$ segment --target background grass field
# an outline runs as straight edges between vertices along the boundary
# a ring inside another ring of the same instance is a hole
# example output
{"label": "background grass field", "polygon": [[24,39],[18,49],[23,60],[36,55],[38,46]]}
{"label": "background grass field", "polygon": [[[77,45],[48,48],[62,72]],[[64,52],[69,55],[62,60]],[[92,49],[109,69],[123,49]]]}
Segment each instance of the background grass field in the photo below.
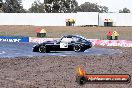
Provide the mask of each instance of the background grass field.
{"label": "background grass field", "polygon": [[[126,40],[132,40],[132,27],[57,27],[55,26],[49,27],[45,26],[47,27],[40,27],[46,29],[47,33],[47,36],[45,37],[52,38],[59,38],[64,35],[70,34],[74,34],[81,35],[87,38],[92,39],[106,39],[106,35],[108,31],[117,31],[120,35],[119,34],[119,39]],[[35,30],[36,26],[21,26],[23,25],[15,26],[8,26],[2,25],[4,26],[0,26],[0,35],[6,35],[10,36],[8,35],[23,36],[27,36],[36,37],[36,35]]]}

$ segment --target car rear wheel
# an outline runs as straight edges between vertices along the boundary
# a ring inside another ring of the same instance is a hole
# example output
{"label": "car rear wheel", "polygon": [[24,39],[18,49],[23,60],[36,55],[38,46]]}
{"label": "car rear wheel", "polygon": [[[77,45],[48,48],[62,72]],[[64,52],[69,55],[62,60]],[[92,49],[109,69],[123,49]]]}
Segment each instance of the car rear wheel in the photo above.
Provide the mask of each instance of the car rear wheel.
{"label": "car rear wheel", "polygon": [[44,46],[40,46],[39,48],[39,52],[42,53],[46,53],[46,47]]}
{"label": "car rear wheel", "polygon": [[73,49],[74,49],[75,52],[81,52],[81,46],[79,45],[75,45]]}

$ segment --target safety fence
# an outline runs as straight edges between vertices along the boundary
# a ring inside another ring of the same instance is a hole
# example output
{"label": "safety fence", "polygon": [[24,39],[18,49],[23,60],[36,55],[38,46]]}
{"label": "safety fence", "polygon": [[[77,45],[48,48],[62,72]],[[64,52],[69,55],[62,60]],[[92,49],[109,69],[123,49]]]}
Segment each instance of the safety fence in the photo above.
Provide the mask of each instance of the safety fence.
{"label": "safety fence", "polygon": [[[0,36],[0,42],[27,42],[36,43],[40,43],[48,41],[56,41],[60,39],[61,38],[43,38],[29,37],[23,37],[17,36],[19,37],[15,36]],[[122,40],[107,40],[93,39],[87,39],[90,40],[92,42],[93,46],[111,46],[126,47],[132,47],[132,41]]]}

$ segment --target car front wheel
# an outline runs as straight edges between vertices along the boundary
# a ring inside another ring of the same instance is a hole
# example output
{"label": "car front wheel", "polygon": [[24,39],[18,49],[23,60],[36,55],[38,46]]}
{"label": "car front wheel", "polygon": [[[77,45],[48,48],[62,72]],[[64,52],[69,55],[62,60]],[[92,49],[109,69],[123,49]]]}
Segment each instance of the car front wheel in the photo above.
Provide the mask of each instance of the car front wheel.
{"label": "car front wheel", "polygon": [[40,46],[39,48],[39,52],[42,53],[46,53],[46,47],[44,46]]}
{"label": "car front wheel", "polygon": [[79,45],[75,45],[73,49],[74,49],[75,52],[81,52],[81,46]]}

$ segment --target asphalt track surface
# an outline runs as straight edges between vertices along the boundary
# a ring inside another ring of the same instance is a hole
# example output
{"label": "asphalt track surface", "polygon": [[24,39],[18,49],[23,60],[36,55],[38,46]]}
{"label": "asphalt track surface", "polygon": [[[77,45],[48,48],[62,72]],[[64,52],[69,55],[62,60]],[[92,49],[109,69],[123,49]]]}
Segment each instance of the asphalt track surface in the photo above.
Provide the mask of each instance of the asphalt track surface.
{"label": "asphalt track surface", "polygon": [[96,48],[94,47],[89,49],[84,52],[79,52],[69,51],[65,51],[61,52],[61,51],[56,52],[46,53],[32,52],[32,46],[36,44],[32,43],[18,43],[4,42],[0,42],[0,57],[4,58],[9,57],[7,58],[19,57],[23,56],[27,57],[40,56],[70,56],[85,55],[104,55],[115,54],[120,53],[120,51],[112,49],[100,48]]}

